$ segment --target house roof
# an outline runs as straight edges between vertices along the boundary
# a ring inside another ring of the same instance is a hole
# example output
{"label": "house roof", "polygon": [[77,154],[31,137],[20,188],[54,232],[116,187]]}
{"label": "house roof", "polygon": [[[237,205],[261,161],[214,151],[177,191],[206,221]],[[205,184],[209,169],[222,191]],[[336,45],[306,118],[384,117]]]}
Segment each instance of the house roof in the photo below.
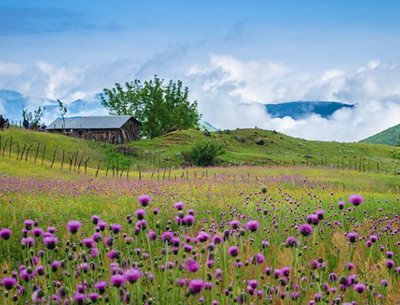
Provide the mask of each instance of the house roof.
{"label": "house roof", "polygon": [[138,122],[134,117],[127,115],[117,115],[113,116],[98,116],[76,117],[70,117],[62,119],[63,118],[58,118],[47,127],[48,130],[55,129],[116,129],[120,128],[131,118]]}

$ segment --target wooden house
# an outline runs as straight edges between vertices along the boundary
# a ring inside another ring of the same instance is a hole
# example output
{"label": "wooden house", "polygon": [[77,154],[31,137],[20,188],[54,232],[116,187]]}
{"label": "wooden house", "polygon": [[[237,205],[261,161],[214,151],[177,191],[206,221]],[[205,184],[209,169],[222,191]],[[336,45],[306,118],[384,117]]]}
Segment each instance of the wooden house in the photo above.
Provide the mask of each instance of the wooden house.
{"label": "wooden house", "polygon": [[78,117],[58,118],[47,127],[47,132],[61,133],[86,139],[94,140],[114,144],[121,144],[140,139],[140,122],[132,116],[123,115],[115,116],[96,116]]}

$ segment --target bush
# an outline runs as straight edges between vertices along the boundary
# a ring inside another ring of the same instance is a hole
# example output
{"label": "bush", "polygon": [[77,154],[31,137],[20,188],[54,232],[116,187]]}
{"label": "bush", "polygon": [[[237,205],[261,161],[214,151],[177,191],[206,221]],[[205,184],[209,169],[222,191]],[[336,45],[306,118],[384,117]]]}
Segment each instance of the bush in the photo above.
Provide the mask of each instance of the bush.
{"label": "bush", "polygon": [[204,167],[208,166],[212,166],[216,164],[218,156],[224,152],[221,145],[217,143],[209,141],[200,142],[195,144],[190,150],[187,155],[191,164]]}

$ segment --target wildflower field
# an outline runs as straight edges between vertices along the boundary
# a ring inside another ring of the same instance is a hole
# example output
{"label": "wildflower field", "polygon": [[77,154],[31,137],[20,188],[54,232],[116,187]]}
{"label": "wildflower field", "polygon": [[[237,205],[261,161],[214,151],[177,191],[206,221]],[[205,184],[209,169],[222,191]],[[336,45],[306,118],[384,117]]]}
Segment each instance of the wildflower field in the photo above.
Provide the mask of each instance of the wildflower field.
{"label": "wildflower field", "polygon": [[60,173],[29,164],[0,160],[0,230],[0,304],[274,304],[400,304],[400,180],[399,176],[350,171],[294,167],[253,167],[215,168],[202,175],[202,169],[192,169],[181,179],[179,171],[166,180],[152,178],[144,172],[142,180],[119,178],[99,178]]}

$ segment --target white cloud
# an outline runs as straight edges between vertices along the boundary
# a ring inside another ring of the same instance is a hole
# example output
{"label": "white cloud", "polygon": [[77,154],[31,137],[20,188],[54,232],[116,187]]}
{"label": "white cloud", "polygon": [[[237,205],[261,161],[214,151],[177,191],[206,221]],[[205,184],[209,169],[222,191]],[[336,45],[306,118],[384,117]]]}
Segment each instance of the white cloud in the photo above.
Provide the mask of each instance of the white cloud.
{"label": "white cloud", "polygon": [[[185,55],[190,48],[183,46],[177,46],[155,56],[140,65],[135,65],[131,60],[123,59],[101,64],[84,66],[55,65],[41,61],[32,65],[0,62],[0,87],[18,91],[30,98],[30,107],[36,107],[51,100],[60,99],[67,103],[80,99],[90,100],[105,87],[111,87],[116,82],[123,82],[138,78],[147,79],[157,73],[161,77],[167,79],[182,79],[190,89],[190,97],[197,100],[204,119],[221,128],[252,127],[256,126],[268,129],[274,129],[295,136],[311,139],[347,141],[357,141],[400,122],[400,65],[396,64],[388,65],[376,59],[353,71],[348,71],[335,67],[319,73],[312,73],[280,61],[262,60],[245,60],[229,55],[211,54],[206,62],[198,62]],[[344,109],[337,111],[330,120],[315,115],[299,121],[288,118],[279,119],[269,117],[260,103],[276,103],[295,100],[333,100],[357,104],[356,109]],[[80,114],[107,113],[104,109],[92,109]],[[48,113],[51,118],[56,115]]]}
{"label": "white cloud", "polygon": [[[290,67],[284,63],[268,61],[244,61],[227,55],[211,55],[207,66],[194,65],[188,69],[187,75],[196,98],[200,101],[199,105],[205,119],[222,128],[245,127],[252,127],[257,126],[268,129],[275,129],[290,135],[311,139],[345,141],[357,141],[389,127],[400,123],[400,86],[397,81],[400,76],[400,67],[396,65],[388,66],[376,60],[354,71],[347,72],[337,68],[332,68],[320,74],[312,75],[303,71]],[[331,119],[325,119],[315,115],[302,120],[272,118],[265,114],[262,106],[253,104],[244,107],[243,103],[256,102],[262,103],[290,101],[291,100],[334,100],[358,104],[354,109],[344,109],[337,111]]]}

